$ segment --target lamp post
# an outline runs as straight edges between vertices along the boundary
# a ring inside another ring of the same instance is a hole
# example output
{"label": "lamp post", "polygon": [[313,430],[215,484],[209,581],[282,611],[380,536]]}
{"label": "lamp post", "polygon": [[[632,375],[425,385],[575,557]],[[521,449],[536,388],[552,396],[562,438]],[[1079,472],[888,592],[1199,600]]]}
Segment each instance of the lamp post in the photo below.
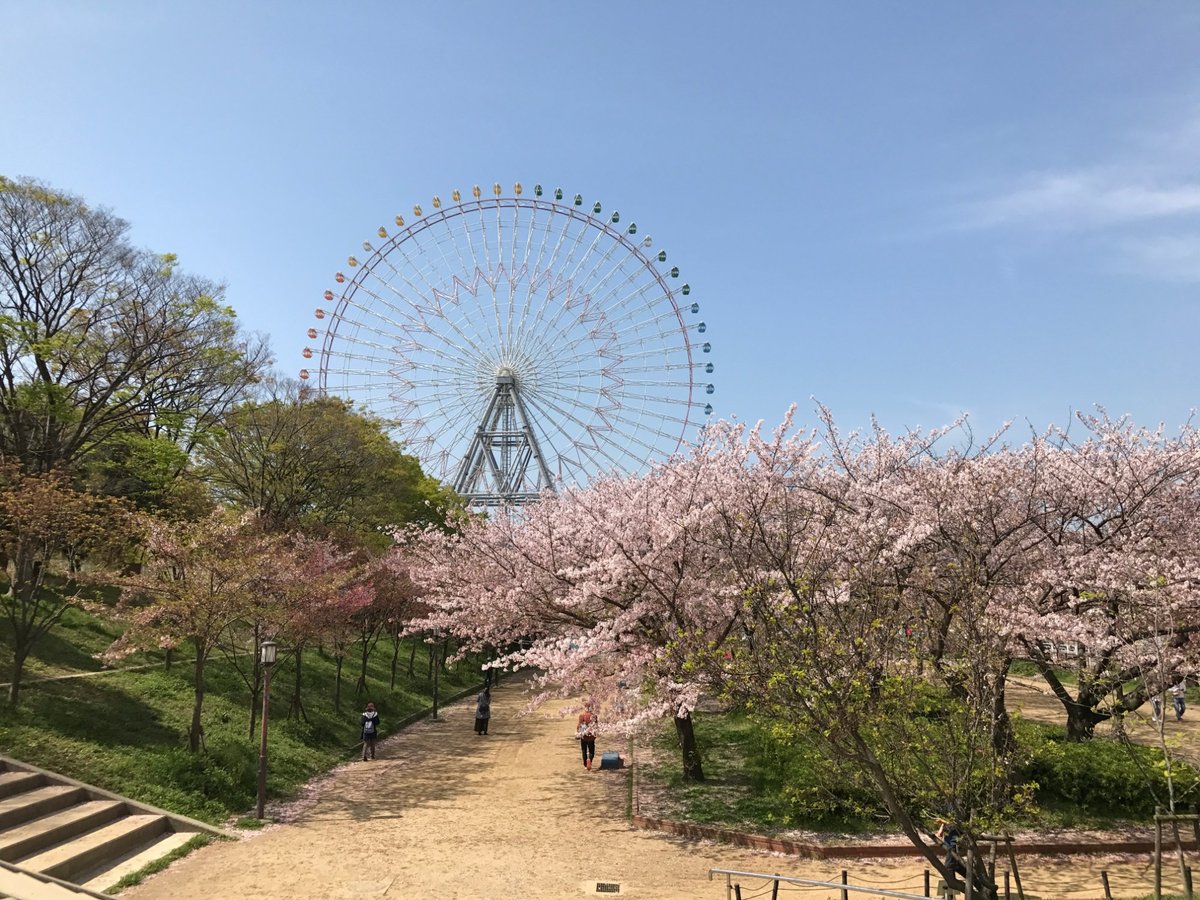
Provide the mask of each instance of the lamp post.
{"label": "lamp post", "polygon": [[260,643],[260,662],[264,671],[264,682],[261,723],[261,734],[257,790],[257,802],[256,815],[259,820],[263,819],[265,802],[267,767],[267,743],[270,687],[272,668],[276,660],[277,646],[273,640],[266,640]]}

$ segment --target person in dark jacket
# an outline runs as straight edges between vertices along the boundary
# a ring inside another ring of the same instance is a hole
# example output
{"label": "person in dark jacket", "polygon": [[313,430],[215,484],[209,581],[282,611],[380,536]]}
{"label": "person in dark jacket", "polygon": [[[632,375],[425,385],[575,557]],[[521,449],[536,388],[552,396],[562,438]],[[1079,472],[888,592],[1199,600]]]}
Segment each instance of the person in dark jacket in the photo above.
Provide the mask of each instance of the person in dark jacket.
{"label": "person in dark jacket", "polygon": [[370,759],[375,759],[375,748],[380,726],[380,719],[373,702],[368,702],[361,718],[362,756],[362,760],[367,761],[369,752]]}
{"label": "person in dark jacket", "polygon": [[490,716],[490,687],[485,687],[483,691],[477,696],[477,704],[475,720],[475,733],[479,735],[487,735]]}

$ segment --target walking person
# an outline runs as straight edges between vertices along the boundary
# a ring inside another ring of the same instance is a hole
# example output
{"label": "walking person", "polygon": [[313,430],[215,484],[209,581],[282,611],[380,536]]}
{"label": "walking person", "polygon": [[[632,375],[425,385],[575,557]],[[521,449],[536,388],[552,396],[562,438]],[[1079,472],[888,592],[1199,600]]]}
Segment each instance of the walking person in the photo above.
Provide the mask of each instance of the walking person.
{"label": "walking person", "polygon": [[367,761],[369,752],[370,759],[374,760],[376,756],[376,740],[379,732],[380,720],[373,702],[368,702],[361,718],[362,760]]}
{"label": "walking person", "polygon": [[1176,719],[1176,721],[1181,721],[1185,711],[1186,683],[1186,679],[1173,686],[1170,690]]}
{"label": "walking person", "polygon": [[476,709],[474,730],[477,735],[487,735],[490,716],[490,687],[486,687],[479,694],[477,698],[477,705]]}
{"label": "walking person", "polygon": [[595,753],[595,742],[598,725],[597,716],[589,709],[585,709],[578,718],[576,737],[580,742],[583,763],[586,770],[591,771]]}
{"label": "walking person", "polygon": [[953,874],[965,877],[967,873],[963,860],[959,853],[958,846],[960,834],[958,829],[944,820],[939,820],[939,826],[935,835],[946,851],[944,863],[946,870]]}

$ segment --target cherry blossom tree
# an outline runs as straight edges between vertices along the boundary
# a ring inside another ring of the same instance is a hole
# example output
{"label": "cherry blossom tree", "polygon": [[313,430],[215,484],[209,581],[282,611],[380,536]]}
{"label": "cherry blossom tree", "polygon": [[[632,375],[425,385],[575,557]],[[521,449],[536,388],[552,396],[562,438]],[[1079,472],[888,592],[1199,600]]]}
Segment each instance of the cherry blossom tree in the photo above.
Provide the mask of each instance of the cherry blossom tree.
{"label": "cherry blossom tree", "polygon": [[160,645],[164,641],[188,643],[193,651],[193,710],[188,734],[190,751],[198,751],[203,741],[202,711],[205,694],[205,672],[210,656],[232,623],[240,620],[262,592],[290,576],[292,568],[278,536],[264,532],[254,517],[217,510],[208,518],[193,522],[168,522],[149,516],[142,518],[146,559],[140,573],[120,579],[122,595],[117,611],[128,618],[128,628],[106,653],[106,659],[115,660],[136,650]]}
{"label": "cherry blossom tree", "polygon": [[[294,563],[293,577],[280,603],[277,635],[290,650],[289,656],[293,666],[292,694],[289,701],[288,716],[307,719],[303,703],[303,653],[310,645],[327,640],[344,640],[348,645],[352,617],[371,600],[370,592],[354,582],[359,575],[354,556],[339,549],[333,542],[296,532],[289,537]],[[340,701],[340,666],[337,693]]]}
{"label": "cherry blossom tree", "polygon": [[717,622],[731,623],[735,598],[722,590],[712,571],[717,561],[696,538],[692,519],[706,507],[706,464],[697,456],[691,466],[663,466],[642,479],[604,479],[586,489],[568,490],[525,508],[519,517],[465,521],[456,535],[431,530],[407,536],[406,553],[422,562],[412,575],[431,612],[409,624],[411,630],[454,634],[462,651],[515,646],[492,663],[496,667],[537,669],[535,706],[553,697],[581,696],[610,706],[609,725],[628,728],[647,717],[668,714],[675,719],[686,778],[704,777],[690,717],[700,688],[680,667],[682,658],[674,649],[684,640],[696,640]]}
{"label": "cherry blossom tree", "polygon": [[[1077,441],[1065,431],[1052,430],[1034,440],[1026,450],[1041,472],[1037,515],[1032,518],[1038,540],[1029,555],[1032,574],[1024,591],[1006,597],[1003,612],[1024,655],[1030,658],[1067,713],[1068,737],[1077,740],[1090,737],[1097,723],[1140,706],[1151,694],[1176,681],[1194,662],[1194,641],[1200,627],[1195,588],[1200,582],[1200,437],[1189,424],[1172,438],[1162,428],[1149,430],[1101,415],[1078,417],[1085,439]],[[1065,667],[1074,674],[1074,686],[1059,675]]]}
{"label": "cherry blossom tree", "polygon": [[13,659],[8,699],[14,706],[19,700],[25,664],[32,649],[60,620],[69,607],[80,604],[88,581],[80,571],[86,561],[101,565],[119,562],[121,553],[130,543],[132,533],[130,509],[120,501],[72,489],[66,476],[61,471],[43,475],[23,475],[14,463],[0,465],[0,611],[11,627]]}

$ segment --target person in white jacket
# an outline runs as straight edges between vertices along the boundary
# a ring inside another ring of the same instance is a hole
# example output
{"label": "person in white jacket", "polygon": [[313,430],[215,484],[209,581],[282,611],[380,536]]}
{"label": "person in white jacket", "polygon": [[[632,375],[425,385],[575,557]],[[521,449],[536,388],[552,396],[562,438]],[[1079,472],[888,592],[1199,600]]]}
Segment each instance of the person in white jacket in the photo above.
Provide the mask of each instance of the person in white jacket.
{"label": "person in white jacket", "polygon": [[1175,715],[1177,721],[1182,720],[1185,711],[1186,683],[1186,679],[1171,687],[1169,692],[1172,698]]}

